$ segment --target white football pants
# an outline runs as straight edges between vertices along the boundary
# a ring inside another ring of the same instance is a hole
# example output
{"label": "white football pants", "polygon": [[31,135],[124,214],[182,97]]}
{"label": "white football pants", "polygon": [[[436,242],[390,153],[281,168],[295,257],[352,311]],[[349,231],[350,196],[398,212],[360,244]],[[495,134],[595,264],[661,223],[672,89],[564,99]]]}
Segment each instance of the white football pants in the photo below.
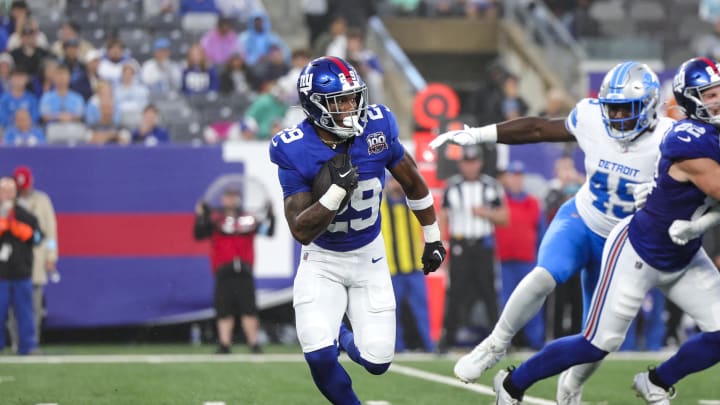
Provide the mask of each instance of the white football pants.
{"label": "white football pants", "polygon": [[346,252],[329,251],[314,244],[303,246],[297,274],[294,281],[294,291],[293,304],[295,310],[297,334],[304,353],[308,353],[334,344],[338,336],[339,329],[343,316],[346,312],[353,328],[355,343],[359,350],[363,359],[376,364],[391,363],[394,354],[395,336],[395,300],[389,272],[383,238],[380,234],[373,242],[359,249]]}

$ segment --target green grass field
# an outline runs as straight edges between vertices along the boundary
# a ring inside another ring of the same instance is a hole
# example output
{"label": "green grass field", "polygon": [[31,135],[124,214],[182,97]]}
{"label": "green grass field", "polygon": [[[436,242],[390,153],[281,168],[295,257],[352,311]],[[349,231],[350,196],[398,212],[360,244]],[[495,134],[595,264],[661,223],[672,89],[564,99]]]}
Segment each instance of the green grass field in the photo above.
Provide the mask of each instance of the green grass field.
{"label": "green grass field", "polygon": [[[255,356],[246,354],[244,347],[236,347],[235,354],[227,356],[207,355],[214,348],[210,346],[193,347],[182,345],[150,345],[146,346],[51,346],[44,349],[44,355],[21,358],[16,356],[0,356],[0,405],[54,403],[59,405],[146,404],[198,405],[215,401],[230,404],[321,404],[326,403],[311,381],[309,372],[296,347],[268,347],[268,355]],[[393,405],[452,404],[492,404],[493,397],[467,389],[480,386],[459,384],[452,378],[452,367],[457,356],[444,357],[422,356],[398,357],[394,364],[399,365],[383,376],[372,376],[350,361],[342,361],[353,379],[355,390],[363,401],[386,401]],[[585,388],[583,400],[590,404],[641,404],[629,388],[632,376],[649,365],[656,364],[659,360],[637,360],[611,359],[606,362]],[[720,404],[720,366],[692,376],[677,385],[678,397],[672,404]],[[527,394],[547,401],[526,401],[526,403],[549,403],[554,397],[556,378],[536,384]],[[478,383],[489,386],[494,371],[482,378]],[[521,361],[516,356],[502,366]]]}

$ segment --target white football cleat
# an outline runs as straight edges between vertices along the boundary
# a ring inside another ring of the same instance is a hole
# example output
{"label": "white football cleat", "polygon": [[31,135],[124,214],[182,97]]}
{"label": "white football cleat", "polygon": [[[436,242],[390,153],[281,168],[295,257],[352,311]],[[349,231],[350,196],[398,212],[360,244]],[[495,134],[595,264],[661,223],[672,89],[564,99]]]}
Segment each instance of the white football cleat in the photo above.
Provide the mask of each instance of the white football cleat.
{"label": "white football cleat", "polygon": [[503,385],[505,378],[510,374],[510,370],[506,369],[501,369],[495,376],[493,380],[493,390],[496,394],[496,398],[495,405],[516,405],[521,403],[521,401],[514,398],[507,392]]}
{"label": "white football cleat", "polygon": [[652,383],[649,378],[649,371],[634,375],[632,387],[636,392],[637,396],[645,400],[646,404],[657,405],[670,405],[671,401],[670,400],[674,398],[676,394],[674,387],[671,387],[668,391]]}
{"label": "white football cleat", "polygon": [[469,353],[461,357],[454,366],[454,374],[462,381],[466,383],[471,383],[475,381],[487,370],[491,368],[499,362],[506,354],[506,348],[497,344],[488,336]]}
{"label": "white football cleat", "polygon": [[573,390],[566,386],[565,382],[570,372],[569,369],[561,373],[559,377],[556,394],[556,398],[558,405],[580,405],[582,397],[582,387],[578,390]]}

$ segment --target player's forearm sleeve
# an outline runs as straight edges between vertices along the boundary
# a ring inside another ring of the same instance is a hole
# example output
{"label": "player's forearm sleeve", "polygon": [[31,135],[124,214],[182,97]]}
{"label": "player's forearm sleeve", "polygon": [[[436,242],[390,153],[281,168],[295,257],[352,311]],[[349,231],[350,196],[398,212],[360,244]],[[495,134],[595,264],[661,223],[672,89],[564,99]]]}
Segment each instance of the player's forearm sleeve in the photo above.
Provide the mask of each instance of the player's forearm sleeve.
{"label": "player's forearm sleeve", "polygon": [[720,207],[714,207],[712,210],[703,215],[699,218],[693,221],[693,227],[695,227],[702,233],[708,229],[720,223]]}

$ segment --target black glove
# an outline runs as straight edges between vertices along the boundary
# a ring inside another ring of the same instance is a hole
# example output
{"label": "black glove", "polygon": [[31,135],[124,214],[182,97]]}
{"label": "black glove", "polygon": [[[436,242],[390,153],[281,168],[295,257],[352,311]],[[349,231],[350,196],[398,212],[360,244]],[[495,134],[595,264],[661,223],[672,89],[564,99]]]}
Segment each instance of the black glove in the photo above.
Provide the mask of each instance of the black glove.
{"label": "black glove", "polygon": [[335,157],[330,165],[330,175],[332,184],[335,184],[346,190],[349,196],[358,187],[358,178],[357,167],[353,166],[348,154],[340,154]]}
{"label": "black glove", "polygon": [[443,245],[441,241],[426,243],[424,249],[421,261],[422,261],[424,274],[426,275],[437,270],[445,258],[447,254],[446,250]]}

